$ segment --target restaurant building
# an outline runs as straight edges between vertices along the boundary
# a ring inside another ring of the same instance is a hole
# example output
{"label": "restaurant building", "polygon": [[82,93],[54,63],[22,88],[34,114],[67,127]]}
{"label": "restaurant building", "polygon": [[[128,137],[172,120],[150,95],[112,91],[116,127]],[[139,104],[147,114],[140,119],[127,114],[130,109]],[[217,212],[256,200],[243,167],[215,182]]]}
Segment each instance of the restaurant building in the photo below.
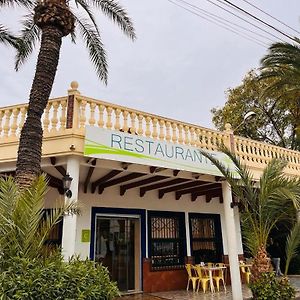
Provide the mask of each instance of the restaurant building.
{"label": "restaurant building", "polygon": [[[232,167],[227,157],[216,150],[222,142],[233,150],[258,178],[266,164],[274,157],[283,157],[290,162],[285,172],[292,175],[300,175],[300,152],[286,149],[235,136],[228,125],[226,132],[221,132],[86,97],[81,95],[76,82],[72,82],[67,96],[49,100],[42,119],[44,131],[42,169],[48,176],[50,187],[45,200],[45,209],[51,209],[58,197],[65,197],[66,201],[72,200],[77,201],[81,208],[81,214],[76,216],[65,216],[61,225],[52,233],[51,242],[61,245],[65,259],[74,254],[100,262],[107,266],[112,278],[122,291],[140,291],[151,292],[186,288],[187,277],[184,265],[188,262],[224,262],[229,264],[234,299],[241,299],[241,285],[238,261],[243,257],[243,250],[237,201],[232,196],[230,187],[215,167],[199,152],[199,148],[210,151],[225,164]],[[0,108],[0,173],[14,174],[19,135],[26,116],[27,104]],[[70,198],[64,196],[62,178],[68,173],[72,178]]]}

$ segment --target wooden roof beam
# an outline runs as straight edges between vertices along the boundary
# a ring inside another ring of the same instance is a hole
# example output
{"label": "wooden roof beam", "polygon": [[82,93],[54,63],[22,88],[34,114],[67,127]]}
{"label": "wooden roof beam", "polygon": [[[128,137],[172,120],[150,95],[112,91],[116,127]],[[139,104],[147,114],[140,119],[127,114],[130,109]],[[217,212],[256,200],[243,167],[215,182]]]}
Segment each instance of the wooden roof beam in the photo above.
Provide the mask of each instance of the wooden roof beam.
{"label": "wooden roof beam", "polygon": [[219,197],[220,204],[221,203],[223,203],[222,189],[214,191],[213,191],[210,193],[205,195],[206,201],[208,204],[212,199],[213,198]]}
{"label": "wooden roof beam", "polygon": [[159,199],[160,199],[165,195],[163,194],[167,193],[184,189],[194,187],[200,186],[206,183],[208,183],[207,182],[196,180],[196,181],[194,180],[192,181],[178,185],[169,187],[168,188],[160,189],[158,191],[159,196],[158,194]]}
{"label": "wooden roof beam", "polygon": [[128,189],[136,188],[137,187],[148,184],[163,180],[164,180],[170,177],[165,176],[161,176],[159,175],[157,176],[153,176],[149,178],[142,180],[131,183],[125,185],[121,185],[120,188],[120,195],[123,196]]}
{"label": "wooden roof beam", "polygon": [[91,184],[91,192],[94,193],[98,185],[99,185],[109,180],[119,174],[123,172],[124,171],[118,170],[113,170],[108,173]]}
{"label": "wooden roof beam", "polygon": [[56,157],[50,157],[50,161],[51,163],[59,173],[63,176],[67,175],[66,174],[66,169],[62,166],[56,166]]}
{"label": "wooden roof beam", "polygon": [[87,193],[88,186],[90,182],[90,180],[94,171],[97,161],[97,159],[93,159],[95,160],[92,160],[91,165],[88,171],[88,173],[85,180],[84,185],[84,193]]}
{"label": "wooden roof beam", "polygon": [[194,194],[201,193],[201,194],[217,188],[221,188],[220,184],[214,183],[207,183],[209,184],[205,184],[199,187],[196,187],[182,190],[176,191],[175,195],[175,199],[178,200],[180,199],[182,195],[189,194]]}
{"label": "wooden roof beam", "polygon": [[161,188],[178,184],[185,182],[190,181],[189,179],[179,178],[177,178],[172,180],[147,186],[140,188],[140,197],[143,197],[147,191],[149,191]]}
{"label": "wooden roof beam", "polygon": [[[219,187],[209,190],[205,190],[197,192],[191,193],[191,201],[196,201],[196,199],[200,196],[206,196],[206,201],[207,203],[210,202],[211,198],[216,197],[220,195],[222,194],[222,189],[219,188],[221,187]],[[218,195],[217,196],[213,196],[216,195]]]}
{"label": "wooden roof beam", "polygon": [[151,174],[160,172],[164,170],[166,170],[166,168],[157,167],[153,166],[150,167],[150,172]]}
{"label": "wooden roof beam", "polygon": [[131,173],[124,176],[114,179],[105,182],[99,185],[98,186],[98,193],[101,194],[104,190],[106,188],[115,185],[138,178],[143,176],[147,176],[146,174],[140,173]]}

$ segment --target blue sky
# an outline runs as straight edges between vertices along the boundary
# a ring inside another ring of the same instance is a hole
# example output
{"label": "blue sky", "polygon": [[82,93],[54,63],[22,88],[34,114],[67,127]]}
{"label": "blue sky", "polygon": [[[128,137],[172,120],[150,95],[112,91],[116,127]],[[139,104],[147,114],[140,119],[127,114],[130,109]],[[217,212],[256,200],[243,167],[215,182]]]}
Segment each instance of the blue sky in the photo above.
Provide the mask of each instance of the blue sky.
{"label": "blue sky", "polygon": [[[138,39],[133,43],[127,39],[114,24],[101,14],[97,15],[101,28],[103,41],[108,54],[109,70],[109,81],[106,87],[97,78],[83,45],[79,42],[75,45],[71,44],[68,38],[64,39],[59,66],[51,97],[65,96],[72,80],[79,81],[79,90],[85,95],[110,102],[212,128],[210,108],[223,106],[226,100],[225,93],[226,89],[238,85],[249,70],[258,66],[260,58],[266,53],[267,49],[206,21],[174,5],[166,0],[122,0],[122,5],[126,8],[134,23]],[[35,67],[37,51],[17,74],[13,69],[13,51],[1,44],[0,69],[1,82],[0,86],[1,98],[1,106],[27,102]],[[251,2],[291,26],[300,31],[299,12],[299,0],[252,0]],[[205,0],[187,0],[191,3],[242,25],[241,21],[236,19]],[[1,22],[16,29],[19,18],[19,14],[11,9],[1,10]],[[254,10],[241,0],[231,1],[245,8],[284,30],[285,28]]]}

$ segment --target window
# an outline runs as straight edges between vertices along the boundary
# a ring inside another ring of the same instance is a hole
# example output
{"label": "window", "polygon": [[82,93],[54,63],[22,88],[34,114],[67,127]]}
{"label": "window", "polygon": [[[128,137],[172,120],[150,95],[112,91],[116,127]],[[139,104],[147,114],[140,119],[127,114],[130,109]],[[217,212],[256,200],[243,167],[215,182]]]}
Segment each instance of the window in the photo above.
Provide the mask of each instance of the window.
{"label": "window", "polygon": [[152,212],[148,212],[149,248],[149,254],[151,258],[152,268],[157,270],[164,269],[170,269],[184,266],[184,260],[186,252],[186,241],[185,230],[184,213],[162,212],[150,211]]}
{"label": "window", "polygon": [[209,214],[189,214],[190,233],[191,241],[191,247],[192,255],[195,259],[195,263],[206,262],[221,262],[222,260],[223,249],[220,219],[220,215]]}

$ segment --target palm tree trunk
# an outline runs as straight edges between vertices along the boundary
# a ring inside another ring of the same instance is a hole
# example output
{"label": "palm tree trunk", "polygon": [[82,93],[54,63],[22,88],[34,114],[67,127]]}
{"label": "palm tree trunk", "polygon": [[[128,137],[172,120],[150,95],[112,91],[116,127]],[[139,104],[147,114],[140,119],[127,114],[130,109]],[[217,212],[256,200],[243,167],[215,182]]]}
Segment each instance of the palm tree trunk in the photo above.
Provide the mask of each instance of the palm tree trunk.
{"label": "palm tree trunk", "polygon": [[260,277],[262,273],[269,272],[272,270],[271,260],[268,256],[266,249],[264,245],[261,245],[259,248],[257,253],[254,259],[253,265],[251,269],[251,275],[252,273],[251,280],[252,282],[256,282]]}
{"label": "palm tree trunk", "polygon": [[22,129],[20,139],[16,169],[16,179],[19,185],[23,187],[28,187],[31,183],[41,171],[41,161],[42,145],[43,131],[41,122],[41,118],[48,101],[52,88],[57,69],[62,41],[63,33],[59,28],[50,25],[42,28],[42,36],[40,50],[37,62],[36,70],[30,93],[29,103],[26,121]]}

